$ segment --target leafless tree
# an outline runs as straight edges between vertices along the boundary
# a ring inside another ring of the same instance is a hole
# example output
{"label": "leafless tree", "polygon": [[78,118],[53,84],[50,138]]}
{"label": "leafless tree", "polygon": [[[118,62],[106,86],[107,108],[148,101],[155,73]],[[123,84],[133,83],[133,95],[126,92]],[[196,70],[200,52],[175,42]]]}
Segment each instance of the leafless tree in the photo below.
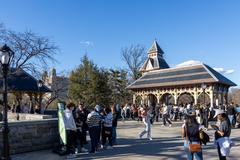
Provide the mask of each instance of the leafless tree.
{"label": "leafless tree", "polygon": [[21,68],[32,73],[35,76],[39,75],[40,70],[46,66],[48,66],[49,62],[56,62],[54,55],[58,52],[58,48],[49,38],[41,36],[36,34],[31,31],[20,32],[16,32],[5,28],[3,24],[0,24],[0,43],[3,44],[7,44],[14,52],[15,53],[13,58],[11,62],[11,67],[16,68],[16,69]]}
{"label": "leafless tree", "polygon": [[69,98],[68,95],[68,77],[66,72],[64,71],[63,71],[60,73],[58,73],[58,76],[53,76],[49,83],[47,71],[46,70],[42,76],[42,78],[45,84],[50,87],[52,92],[51,93],[50,95],[46,95],[44,98],[45,102],[45,110],[56,100],[61,101],[65,101]]}
{"label": "leafless tree", "polygon": [[128,69],[133,80],[134,80],[138,79],[141,75],[139,71],[139,70],[141,66],[145,60],[146,58],[145,47],[139,44],[135,45],[132,45],[129,47],[122,48],[121,53],[123,61],[127,64]]}
{"label": "leafless tree", "polygon": [[238,88],[234,88],[230,90],[229,96],[229,100],[230,104],[232,101],[235,105],[236,104],[240,105],[240,89]]}

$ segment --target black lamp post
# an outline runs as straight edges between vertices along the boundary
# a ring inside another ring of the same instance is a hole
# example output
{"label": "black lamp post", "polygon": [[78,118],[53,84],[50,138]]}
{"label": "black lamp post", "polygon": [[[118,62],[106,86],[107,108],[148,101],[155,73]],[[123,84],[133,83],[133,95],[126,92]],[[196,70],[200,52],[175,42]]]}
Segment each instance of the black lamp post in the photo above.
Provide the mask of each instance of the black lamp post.
{"label": "black lamp post", "polygon": [[41,105],[42,97],[41,92],[41,88],[43,85],[43,81],[42,80],[38,80],[37,85],[38,85],[39,99],[39,104],[40,114],[41,112]]}
{"label": "black lamp post", "polygon": [[3,146],[2,155],[1,159],[4,160],[9,160],[11,159],[9,153],[9,143],[8,136],[9,132],[8,123],[8,115],[7,117],[8,112],[8,108],[7,91],[7,78],[9,67],[10,62],[12,57],[13,57],[14,53],[7,45],[4,45],[4,46],[0,48],[0,61],[2,69],[3,77],[3,114],[3,126],[2,130],[3,138]]}
{"label": "black lamp post", "polygon": [[203,101],[204,105],[204,109],[206,105],[205,104],[205,90],[207,87],[207,85],[203,83],[201,86],[201,87],[203,90],[203,97],[204,95],[203,99],[204,103]]}

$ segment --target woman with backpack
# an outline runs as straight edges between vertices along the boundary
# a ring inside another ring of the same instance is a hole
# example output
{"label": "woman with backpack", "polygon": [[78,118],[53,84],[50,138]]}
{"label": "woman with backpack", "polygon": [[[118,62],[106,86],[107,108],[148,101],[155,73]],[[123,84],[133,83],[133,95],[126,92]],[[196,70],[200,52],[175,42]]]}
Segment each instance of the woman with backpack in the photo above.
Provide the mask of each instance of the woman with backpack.
{"label": "woman with backpack", "polygon": [[194,111],[186,116],[186,118],[185,122],[182,127],[182,137],[185,139],[184,144],[184,149],[187,154],[187,160],[194,160],[192,159],[199,160],[203,160],[202,150],[200,136],[199,137],[200,133],[202,127],[199,124],[196,119],[196,115]]}

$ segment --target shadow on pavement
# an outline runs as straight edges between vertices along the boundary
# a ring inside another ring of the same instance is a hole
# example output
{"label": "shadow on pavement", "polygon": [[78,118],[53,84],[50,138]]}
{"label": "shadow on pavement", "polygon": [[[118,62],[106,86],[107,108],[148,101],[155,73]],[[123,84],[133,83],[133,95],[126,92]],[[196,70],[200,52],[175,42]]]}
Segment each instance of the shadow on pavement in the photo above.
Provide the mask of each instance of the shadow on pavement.
{"label": "shadow on pavement", "polygon": [[149,159],[148,156],[151,157],[151,156],[160,157],[166,157],[166,159],[178,160],[185,159],[185,154],[183,150],[183,144],[179,137],[175,137],[177,138],[162,138],[154,139],[150,141],[146,139],[118,139],[118,145],[113,147],[115,148],[110,150],[102,149],[98,151],[98,152],[94,154],[90,154],[84,153],[78,155],[76,159],[82,160],[80,159],[88,160],[101,158],[106,159],[119,159],[125,157],[124,160],[129,155],[134,156],[135,154],[138,158],[143,156],[147,158],[145,159]]}

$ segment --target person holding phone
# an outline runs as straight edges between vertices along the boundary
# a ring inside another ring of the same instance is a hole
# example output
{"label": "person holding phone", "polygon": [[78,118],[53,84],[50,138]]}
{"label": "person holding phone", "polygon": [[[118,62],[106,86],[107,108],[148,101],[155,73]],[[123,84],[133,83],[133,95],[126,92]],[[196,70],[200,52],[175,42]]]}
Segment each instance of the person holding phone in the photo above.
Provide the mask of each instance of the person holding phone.
{"label": "person holding phone", "polygon": [[218,151],[219,159],[220,160],[224,160],[228,159],[225,157],[229,156],[230,150],[232,143],[229,137],[230,137],[231,133],[231,125],[230,120],[229,120],[227,115],[223,110],[217,109],[216,108],[214,118],[216,118],[216,116],[219,123],[219,126],[212,125],[212,129],[213,127],[216,131],[215,132],[215,139]]}

